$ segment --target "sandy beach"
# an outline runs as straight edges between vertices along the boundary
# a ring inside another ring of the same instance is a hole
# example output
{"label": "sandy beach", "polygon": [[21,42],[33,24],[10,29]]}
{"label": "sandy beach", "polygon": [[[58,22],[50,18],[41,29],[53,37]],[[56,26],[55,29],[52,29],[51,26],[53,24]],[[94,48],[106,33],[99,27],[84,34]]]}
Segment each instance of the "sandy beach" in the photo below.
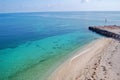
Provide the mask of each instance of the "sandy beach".
{"label": "sandy beach", "polygon": [[116,40],[109,38],[102,38],[92,42],[86,46],[81,50],[76,52],[75,55],[74,55],[61,65],[52,73],[48,79],[49,80],[120,80],[120,59],[120,42]]}

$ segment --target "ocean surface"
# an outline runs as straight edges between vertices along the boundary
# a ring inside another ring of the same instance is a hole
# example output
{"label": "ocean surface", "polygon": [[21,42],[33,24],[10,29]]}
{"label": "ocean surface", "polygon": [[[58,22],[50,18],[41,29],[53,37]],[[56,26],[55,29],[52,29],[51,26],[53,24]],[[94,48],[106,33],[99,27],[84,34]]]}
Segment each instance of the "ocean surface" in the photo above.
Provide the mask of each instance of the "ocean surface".
{"label": "ocean surface", "polygon": [[[94,40],[101,37],[101,36],[94,33],[88,30],[88,27],[94,25],[120,25],[120,12],[36,12],[32,13],[0,13],[0,80],[46,80],[47,76],[56,68],[54,67],[61,63],[69,56],[73,54],[72,52],[73,52]],[[107,19],[107,23],[105,23],[105,19]]]}

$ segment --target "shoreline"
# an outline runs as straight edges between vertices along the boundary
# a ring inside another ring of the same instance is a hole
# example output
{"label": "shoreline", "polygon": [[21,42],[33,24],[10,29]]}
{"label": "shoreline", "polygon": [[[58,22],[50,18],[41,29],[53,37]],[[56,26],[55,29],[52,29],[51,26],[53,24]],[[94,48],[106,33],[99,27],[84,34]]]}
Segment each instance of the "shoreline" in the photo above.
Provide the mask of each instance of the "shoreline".
{"label": "shoreline", "polygon": [[80,52],[86,49],[87,46],[89,46],[99,39],[100,38],[96,38],[88,42],[82,46],[77,47],[76,49],[71,52],[69,52],[71,53],[62,59],[58,61],[58,63],[53,66],[55,67],[49,68],[51,69],[47,72],[46,73],[45,77],[44,75],[42,79],[45,80],[49,80],[49,78],[51,74],[52,72],[52,74],[59,68],[64,64],[75,55],[79,54],[78,51],[80,51]]}
{"label": "shoreline", "polygon": [[[99,59],[98,55],[101,55],[102,56],[106,50],[109,45],[111,47],[110,43],[111,43],[115,40],[108,38],[102,38],[97,40],[96,40],[85,46],[74,54],[73,56],[68,59],[62,64],[49,76],[48,80],[85,80],[85,79],[87,75],[83,75],[85,76],[82,75],[86,72],[86,69],[94,63]],[[91,76],[93,77],[89,76],[91,77],[87,79],[93,80],[92,79],[95,77]],[[92,61],[95,57],[96,60],[92,62]],[[89,70],[92,71],[92,69]],[[100,54],[101,53],[103,54]],[[92,75],[92,72],[91,73]]]}

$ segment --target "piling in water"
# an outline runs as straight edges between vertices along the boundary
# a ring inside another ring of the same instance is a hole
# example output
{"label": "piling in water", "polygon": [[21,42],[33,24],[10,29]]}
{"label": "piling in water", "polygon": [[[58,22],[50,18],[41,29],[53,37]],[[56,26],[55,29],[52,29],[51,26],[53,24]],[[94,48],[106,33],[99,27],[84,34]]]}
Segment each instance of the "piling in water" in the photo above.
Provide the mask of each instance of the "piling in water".
{"label": "piling in water", "polygon": [[[106,29],[94,26],[93,27],[91,26],[90,25],[89,30],[90,30],[97,33],[101,35],[103,35],[107,37],[109,37],[120,40],[120,34],[115,33],[109,30],[106,30]],[[107,25],[106,27],[108,27]],[[111,26],[110,25],[110,27],[111,27]],[[113,25],[113,27],[114,27],[114,26]]]}

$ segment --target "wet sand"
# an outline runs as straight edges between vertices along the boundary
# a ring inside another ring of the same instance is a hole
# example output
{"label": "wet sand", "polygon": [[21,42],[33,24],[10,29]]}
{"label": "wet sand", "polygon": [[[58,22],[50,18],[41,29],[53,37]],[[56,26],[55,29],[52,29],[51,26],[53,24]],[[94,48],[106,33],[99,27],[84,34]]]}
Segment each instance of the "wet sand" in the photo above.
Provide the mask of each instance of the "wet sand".
{"label": "wet sand", "polygon": [[91,43],[86,46],[81,50],[75,53],[75,55],[74,55],[61,65],[52,73],[48,79],[49,80],[120,80],[120,45],[119,41],[109,38],[101,38]]}

